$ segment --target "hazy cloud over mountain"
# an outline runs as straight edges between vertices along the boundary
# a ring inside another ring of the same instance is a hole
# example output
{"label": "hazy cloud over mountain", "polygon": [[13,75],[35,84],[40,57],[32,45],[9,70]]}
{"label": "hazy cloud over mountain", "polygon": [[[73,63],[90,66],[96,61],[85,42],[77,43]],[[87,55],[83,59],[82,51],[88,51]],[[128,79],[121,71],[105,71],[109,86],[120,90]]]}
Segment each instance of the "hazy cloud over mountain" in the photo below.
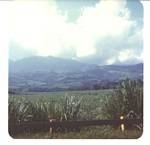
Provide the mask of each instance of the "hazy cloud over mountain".
{"label": "hazy cloud over mountain", "polygon": [[50,55],[60,57],[70,58],[83,60],[90,61],[99,64],[108,64],[129,62],[130,63],[134,63],[138,62],[142,60],[143,48],[143,42],[142,38],[143,28],[143,10],[142,5],[138,0],[132,1],[118,0],[114,1],[85,0],[72,0],[70,3],[65,0],[46,0],[44,1],[20,2],[16,1],[12,2],[11,13],[11,26],[10,24],[11,32],[10,55],[10,59],[18,59],[22,57],[33,55],[37,55],[46,56]]}

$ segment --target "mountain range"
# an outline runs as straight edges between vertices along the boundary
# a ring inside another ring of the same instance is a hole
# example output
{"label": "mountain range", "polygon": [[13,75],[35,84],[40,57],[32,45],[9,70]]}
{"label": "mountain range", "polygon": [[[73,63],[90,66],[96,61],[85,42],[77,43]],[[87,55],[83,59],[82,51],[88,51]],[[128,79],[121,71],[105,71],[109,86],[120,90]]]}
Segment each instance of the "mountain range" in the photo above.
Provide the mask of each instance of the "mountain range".
{"label": "mountain range", "polygon": [[9,91],[37,92],[54,91],[75,90],[98,89],[111,88],[115,87],[120,81],[127,78],[134,79],[138,79],[143,80],[143,63],[141,63],[133,65],[107,65],[101,66],[94,64],[90,64],[81,62],[77,60],[60,58],[56,57],[48,56],[49,57],[33,56],[31,57],[30,57],[15,61],[9,60]]}

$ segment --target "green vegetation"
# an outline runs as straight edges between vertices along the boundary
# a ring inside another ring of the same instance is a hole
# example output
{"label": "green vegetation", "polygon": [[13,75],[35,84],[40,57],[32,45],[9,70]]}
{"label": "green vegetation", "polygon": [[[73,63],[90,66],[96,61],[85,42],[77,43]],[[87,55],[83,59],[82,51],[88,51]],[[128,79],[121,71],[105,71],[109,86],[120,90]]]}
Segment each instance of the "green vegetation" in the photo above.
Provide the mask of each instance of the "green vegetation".
{"label": "green vegetation", "polygon": [[[70,92],[44,93],[37,93],[22,95],[23,96],[17,95],[10,95],[9,100],[9,119],[11,123],[12,121],[11,117],[15,117],[17,120],[15,121],[21,121],[26,120],[26,117],[30,116],[30,119],[35,120],[43,121],[49,117],[53,118],[58,119],[62,118],[68,120],[80,120],[95,119],[99,119],[96,117],[100,115],[101,104],[103,104],[103,101],[105,97],[105,95],[111,95],[112,91],[113,90],[103,90],[101,91],[74,91]],[[24,119],[19,117],[19,115],[20,114],[24,114]],[[47,114],[44,119],[40,114]],[[26,109],[24,111],[20,112],[26,105]],[[18,115],[18,116],[14,116],[13,114],[14,114]]]}
{"label": "green vegetation", "polygon": [[104,101],[102,112],[102,113],[106,115],[106,118],[110,119],[114,118],[113,119],[117,118],[117,117],[122,115],[127,118],[132,118],[130,119],[137,118],[135,119],[142,118],[143,116],[143,91],[142,82],[140,81],[132,81],[128,79],[124,80],[126,81],[121,82],[120,86],[111,94],[113,95],[107,96],[105,97],[103,101]]}
{"label": "green vegetation", "polygon": [[[9,95],[9,130],[10,134],[13,134],[12,129],[13,129],[12,124],[19,124],[23,122],[38,121],[45,121],[49,119],[47,118],[52,118],[60,120],[84,120],[107,119],[118,119],[122,114],[126,118],[142,118],[143,114],[143,89],[141,81],[132,81],[127,79],[121,83],[119,87],[115,90],[107,90],[85,91],[59,92],[55,93],[38,93],[40,94],[35,93],[23,95],[22,96],[18,95]],[[132,134],[132,130],[127,130],[124,135],[120,134],[120,129],[115,129],[109,126],[104,126],[102,127],[98,127],[92,128],[88,127],[87,130],[82,129],[80,132],[66,132],[62,134],[60,133],[54,133],[53,136],[48,136],[47,133],[43,133],[32,134],[32,132],[28,133],[22,133],[19,135],[14,136],[18,138],[22,136],[29,138],[38,138],[40,135],[43,138],[136,138],[141,135],[142,129],[139,132],[136,127]]]}

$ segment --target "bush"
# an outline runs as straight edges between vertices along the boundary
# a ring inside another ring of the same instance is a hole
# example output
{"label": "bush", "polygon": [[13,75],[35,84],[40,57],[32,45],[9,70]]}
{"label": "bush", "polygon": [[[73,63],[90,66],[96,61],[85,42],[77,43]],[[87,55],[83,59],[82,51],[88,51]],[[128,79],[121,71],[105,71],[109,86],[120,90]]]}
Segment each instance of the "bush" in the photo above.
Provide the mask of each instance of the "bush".
{"label": "bush", "polygon": [[30,114],[31,115],[32,113],[30,107],[29,102],[24,99],[26,98],[20,97],[13,97],[9,98],[9,107],[8,105],[9,111],[8,109],[9,113],[9,122],[12,123],[19,124],[19,123],[27,120]]}
{"label": "bush", "polygon": [[62,108],[62,116],[61,116],[63,120],[78,120],[79,118],[80,109],[82,98],[83,97],[77,96],[67,96],[66,94],[66,96],[62,98],[61,102]]}
{"label": "bush", "polygon": [[[142,118],[143,114],[143,85],[141,81],[139,80],[133,80],[125,79],[127,80],[122,81],[119,86],[114,92],[112,96],[107,96],[103,104],[102,111],[105,114],[103,115],[108,117],[106,118],[116,119],[120,117],[122,115],[128,118],[134,117],[135,118]],[[132,111],[132,116],[131,114]]]}

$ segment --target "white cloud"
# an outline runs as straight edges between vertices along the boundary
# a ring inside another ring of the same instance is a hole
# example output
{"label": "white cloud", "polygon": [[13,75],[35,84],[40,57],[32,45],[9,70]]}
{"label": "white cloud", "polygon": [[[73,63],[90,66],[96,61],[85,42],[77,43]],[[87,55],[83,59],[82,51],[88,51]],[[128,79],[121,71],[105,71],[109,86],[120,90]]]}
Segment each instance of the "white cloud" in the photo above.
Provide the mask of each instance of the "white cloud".
{"label": "white cloud", "polygon": [[131,50],[127,49],[128,50],[124,50],[120,52],[119,51],[119,56],[118,57],[119,61],[123,62],[124,61],[128,60],[128,59],[133,57],[134,56],[134,52],[133,54],[132,49]]}
{"label": "white cloud", "polygon": [[114,58],[108,58],[110,59],[106,60],[106,64],[109,65],[110,65],[116,62],[116,59]]}
{"label": "white cloud", "polygon": [[[129,12],[125,6],[125,1],[101,1],[101,2],[97,4],[95,8],[91,8],[91,7],[84,9],[83,10],[82,14],[78,20],[77,25],[79,29],[80,37],[78,37],[80,40],[78,44],[77,48],[82,49],[86,52],[87,49],[90,53],[90,49],[92,53],[99,49],[103,51],[103,53],[105,53],[104,49],[107,49],[108,46],[107,46],[110,40],[107,38],[111,38],[116,39],[115,42],[119,41],[125,38],[133,27],[135,26],[135,22],[129,19]],[[103,45],[102,47],[96,48],[96,47],[97,42],[101,45]],[[82,43],[86,43],[87,47],[80,47]],[[112,44],[111,46],[113,50],[114,49]],[[106,46],[105,48],[104,46],[105,44]]]}
{"label": "white cloud", "polygon": [[[67,21],[67,15],[61,15],[55,1],[46,1],[34,2],[36,1],[28,2],[13,2],[13,5],[11,13],[11,29],[12,33],[10,37],[22,45],[27,49],[31,49],[36,51],[38,55],[49,56],[47,55],[60,56],[65,55],[65,51],[67,55],[72,55],[69,57],[82,57],[92,55],[98,55],[97,52],[101,53],[100,58],[104,56],[105,62],[109,64],[113,63],[117,60],[124,61],[133,56],[136,55],[133,50],[137,48],[133,47],[142,41],[141,35],[143,31],[137,27],[137,23],[130,19],[130,12],[126,6],[126,1],[122,0],[118,1],[108,1],[101,1],[97,3],[95,7],[84,7],[81,14],[75,23],[71,23]],[[135,34],[129,34],[135,29],[137,29]],[[114,54],[110,53],[106,54],[108,50]]]}
{"label": "white cloud", "polygon": [[12,27],[12,39],[14,39],[22,45],[27,49],[36,49],[37,53],[41,55],[52,54],[54,55],[58,53],[59,49],[58,43],[59,37],[61,30],[59,25],[64,25],[65,19],[65,17],[58,15],[56,7],[55,2],[51,2],[51,4],[48,3],[48,1],[40,2],[31,1],[33,2],[28,2],[22,1],[24,2],[17,2],[13,2],[13,4],[11,17],[12,17],[11,29]]}

